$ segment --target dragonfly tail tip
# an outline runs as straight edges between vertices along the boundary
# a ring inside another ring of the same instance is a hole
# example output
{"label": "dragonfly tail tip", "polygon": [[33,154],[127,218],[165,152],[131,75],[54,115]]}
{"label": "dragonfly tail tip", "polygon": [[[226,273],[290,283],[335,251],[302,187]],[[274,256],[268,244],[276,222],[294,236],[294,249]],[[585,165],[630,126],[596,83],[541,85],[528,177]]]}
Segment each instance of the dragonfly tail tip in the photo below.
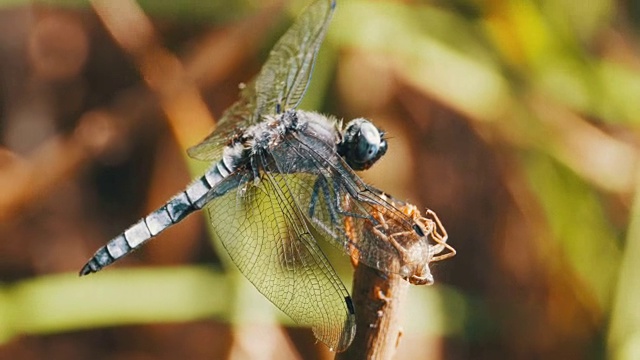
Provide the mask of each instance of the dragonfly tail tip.
{"label": "dragonfly tail tip", "polygon": [[85,264],[83,268],[80,270],[79,275],[80,276],[85,276],[92,273],[96,272],[98,270],[94,270],[93,266],[92,268],[90,261],[89,263]]}

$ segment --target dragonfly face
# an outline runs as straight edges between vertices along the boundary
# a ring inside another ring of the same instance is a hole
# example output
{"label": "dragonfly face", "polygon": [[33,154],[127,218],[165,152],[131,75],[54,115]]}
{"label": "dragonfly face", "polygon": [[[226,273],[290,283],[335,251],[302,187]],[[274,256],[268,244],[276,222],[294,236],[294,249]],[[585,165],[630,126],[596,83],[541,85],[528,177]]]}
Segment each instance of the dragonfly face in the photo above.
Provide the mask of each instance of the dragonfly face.
{"label": "dragonfly face", "polygon": [[[316,337],[334,350],[341,351],[349,346],[355,333],[354,309],[348,292],[320,249],[309,226],[315,227],[316,234],[348,252],[355,246],[353,232],[378,231],[366,236],[397,239],[401,230],[416,233],[412,226],[420,223],[400,210],[380,192],[364,183],[353,171],[368,168],[386,152],[387,145],[383,133],[367,120],[358,118],[341,128],[338,121],[316,113],[296,110],[310,79],[312,67],[335,7],[335,0],[315,0],[276,44],[256,79],[242,89],[240,99],[224,113],[215,131],[202,142],[187,151],[191,157],[212,162],[210,169],[160,208],[139,221],[96,252],[81,271],[81,275],[96,272],[139,247],[154,236],[198,209],[207,207],[215,236],[224,246],[239,269],[266,297],[298,323],[311,327]],[[394,248],[360,248],[363,261],[375,267],[377,258],[394,261],[400,255]],[[381,263],[377,266],[383,271],[406,272],[409,277],[417,272],[412,269],[390,268]],[[379,214],[394,220],[393,226],[385,228],[379,226]]]}

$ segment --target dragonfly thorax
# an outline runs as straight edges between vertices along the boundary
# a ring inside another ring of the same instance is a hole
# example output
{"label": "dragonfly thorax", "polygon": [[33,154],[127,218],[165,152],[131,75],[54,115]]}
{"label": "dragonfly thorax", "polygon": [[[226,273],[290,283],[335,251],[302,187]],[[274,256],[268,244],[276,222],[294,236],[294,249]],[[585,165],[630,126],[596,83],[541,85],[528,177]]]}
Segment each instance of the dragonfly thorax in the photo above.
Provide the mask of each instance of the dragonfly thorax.
{"label": "dragonfly thorax", "polygon": [[280,114],[265,116],[263,121],[245,130],[239,141],[242,142],[245,149],[251,149],[250,154],[257,154],[264,153],[264,150],[272,151],[278,147],[288,139],[295,137],[305,137],[314,144],[334,149],[336,144],[341,136],[335,126],[335,121],[325,116],[318,113],[298,110],[290,110]]}
{"label": "dragonfly thorax", "polygon": [[258,152],[262,149],[275,146],[279,143],[284,136],[294,128],[296,123],[295,116],[291,116],[290,111],[277,116],[266,116],[263,121],[246,129],[240,139],[245,148],[252,148],[254,153]]}

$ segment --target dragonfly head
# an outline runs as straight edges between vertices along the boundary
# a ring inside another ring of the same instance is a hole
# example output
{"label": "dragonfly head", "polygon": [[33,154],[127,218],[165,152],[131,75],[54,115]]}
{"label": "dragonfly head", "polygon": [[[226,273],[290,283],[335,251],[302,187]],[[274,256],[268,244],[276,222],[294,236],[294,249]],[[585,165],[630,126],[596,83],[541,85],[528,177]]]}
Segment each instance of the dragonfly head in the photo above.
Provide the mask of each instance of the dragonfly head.
{"label": "dragonfly head", "polygon": [[346,125],[341,142],[338,145],[338,152],[352,169],[357,170],[366,170],[385,154],[387,150],[387,142],[384,138],[384,133],[369,121],[363,118],[359,118],[351,121]]}

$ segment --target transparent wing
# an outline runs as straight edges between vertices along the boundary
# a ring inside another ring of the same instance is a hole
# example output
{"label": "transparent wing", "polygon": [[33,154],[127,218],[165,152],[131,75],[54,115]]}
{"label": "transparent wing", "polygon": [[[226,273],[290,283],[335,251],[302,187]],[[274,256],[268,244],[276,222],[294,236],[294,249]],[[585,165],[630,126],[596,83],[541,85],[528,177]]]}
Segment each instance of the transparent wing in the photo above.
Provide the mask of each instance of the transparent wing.
{"label": "transparent wing", "polygon": [[214,131],[198,144],[187,149],[188,155],[195,159],[206,161],[212,161],[220,159],[225,146],[229,144],[233,138],[255,122],[253,115],[255,108],[255,88],[251,85],[244,88],[241,92],[240,99],[229,108],[224,113],[218,122]]}
{"label": "transparent wing", "polygon": [[351,342],[355,333],[355,320],[349,294],[321,251],[307,226],[304,216],[293,200],[295,190],[291,189],[288,179],[296,176],[271,173],[275,170],[265,165],[261,180],[256,184],[252,181],[247,182],[237,191],[212,200],[208,206],[211,221],[215,235],[219,238],[240,270],[267,298],[299,324],[310,326],[318,339],[337,351],[344,350]]}
{"label": "transparent wing", "polygon": [[281,37],[272,50],[264,66],[256,79],[257,109],[258,113],[277,113],[297,107],[303,96],[308,85],[319,48],[324,38],[335,7],[335,0],[317,0],[309,6],[285,34]]}
{"label": "transparent wing", "polygon": [[224,113],[214,132],[198,144],[188,149],[189,156],[201,160],[210,161],[219,159],[223,148],[235,134],[239,134],[248,127],[260,121],[263,114],[276,114],[298,106],[307,88],[319,48],[324,38],[335,7],[335,0],[317,0],[309,6],[279,40],[271,51],[269,56],[256,78],[242,90],[239,100],[228,110]]}

